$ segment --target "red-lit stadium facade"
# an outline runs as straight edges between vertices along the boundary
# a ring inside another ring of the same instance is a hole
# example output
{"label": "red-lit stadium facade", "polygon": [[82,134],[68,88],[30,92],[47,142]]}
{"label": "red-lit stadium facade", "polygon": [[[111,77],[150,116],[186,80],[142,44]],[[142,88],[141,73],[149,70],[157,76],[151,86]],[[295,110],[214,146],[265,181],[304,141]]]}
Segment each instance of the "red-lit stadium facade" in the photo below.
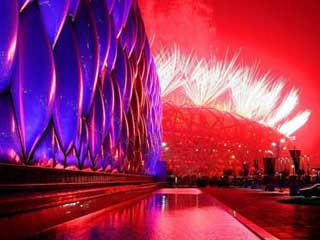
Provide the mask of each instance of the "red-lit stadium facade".
{"label": "red-lit stadium facade", "polygon": [[275,167],[278,171],[289,170],[291,163],[287,149],[293,146],[291,141],[277,131],[253,121],[210,108],[204,108],[192,106],[179,106],[168,103],[163,104],[163,157],[167,162],[168,173],[179,176],[221,176],[227,171],[236,176],[240,176],[244,174],[244,169],[248,169],[249,175],[263,174],[264,170],[263,161],[263,157],[279,157]]}

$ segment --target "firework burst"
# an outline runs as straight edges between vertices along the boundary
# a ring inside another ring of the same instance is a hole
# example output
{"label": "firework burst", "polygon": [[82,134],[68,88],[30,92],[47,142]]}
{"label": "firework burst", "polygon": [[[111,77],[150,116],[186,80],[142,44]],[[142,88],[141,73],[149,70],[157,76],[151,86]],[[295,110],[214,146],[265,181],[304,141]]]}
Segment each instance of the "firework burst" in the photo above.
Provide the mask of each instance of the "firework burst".
{"label": "firework burst", "polygon": [[195,66],[197,61],[192,54],[188,55],[189,56],[184,56],[177,47],[170,49],[165,49],[161,50],[159,54],[155,56],[155,61],[157,65],[158,74],[160,79],[162,97],[168,96],[169,94],[173,92],[177,89],[184,84],[186,77],[191,75],[193,71],[193,66]]}
{"label": "firework burst", "polygon": [[211,64],[204,61],[198,61],[196,65],[192,67],[193,69],[183,85],[186,94],[192,101],[195,105],[202,106],[210,105],[224,92],[229,88],[232,77],[234,77],[237,71],[236,62],[238,56],[234,56],[229,62],[222,60],[212,59]]}
{"label": "firework burst", "polygon": [[294,115],[299,104],[299,97],[298,90],[294,88],[285,93],[285,80],[283,77],[275,78],[269,73],[260,73],[258,63],[251,66],[239,63],[237,54],[230,58],[226,57],[221,60],[215,57],[208,61],[195,58],[193,53],[185,55],[182,54],[179,48],[175,47],[171,49],[164,49],[155,57],[162,90],[162,98],[165,99],[169,94],[174,92],[179,88],[183,88],[183,94],[180,93],[181,98],[175,96],[175,104],[179,105],[184,102],[185,97],[189,98],[191,103],[196,106],[213,108],[233,114],[238,115],[276,129],[280,132],[288,136],[292,134],[304,125],[308,120],[311,114],[309,109]]}
{"label": "firework burst", "polygon": [[302,112],[301,112],[298,114],[293,118],[288,120],[278,128],[279,132],[280,132],[285,135],[290,136],[300,128],[305,125],[308,120],[309,120],[311,113],[311,111],[310,110],[306,110]]}

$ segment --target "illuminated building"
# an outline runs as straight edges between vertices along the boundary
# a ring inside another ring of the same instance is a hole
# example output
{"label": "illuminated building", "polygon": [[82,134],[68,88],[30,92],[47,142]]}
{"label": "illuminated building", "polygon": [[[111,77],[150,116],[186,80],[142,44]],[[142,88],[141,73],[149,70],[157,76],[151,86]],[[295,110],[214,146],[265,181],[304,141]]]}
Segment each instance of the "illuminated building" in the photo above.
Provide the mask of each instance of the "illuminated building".
{"label": "illuminated building", "polygon": [[2,31],[0,42],[0,153],[1,163],[97,171],[118,171],[122,172],[154,174],[156,164],[160,155],[161,131],[160,123],[161,111],[160,88],[139,8],[135,1],[49,1],[18,1],[6,0],[1,2],[1,8],[6,12],[0,15],[0,24]]}

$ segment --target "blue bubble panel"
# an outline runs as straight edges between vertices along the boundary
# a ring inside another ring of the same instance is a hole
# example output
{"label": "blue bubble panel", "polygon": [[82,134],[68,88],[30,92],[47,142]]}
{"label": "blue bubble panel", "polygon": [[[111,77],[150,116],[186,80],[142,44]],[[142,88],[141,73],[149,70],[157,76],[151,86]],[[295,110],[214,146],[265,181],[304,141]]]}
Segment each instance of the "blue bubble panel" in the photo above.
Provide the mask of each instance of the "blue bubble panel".
{"label": "blue bubble panel", "polygon": [[41,23],[41,18],[39,10],[36,5],[31,5],[20,14],[18,52],[18,54],[12,81],[12,95],[23,148],[25,155],[28,159],[31,153],[47,126],[50,118],[53,104],[55,97],[55,89],[56,83],[54,61],[49,40],[47,37],[45,30]]}
{"label": "blue bubble panel", "polygon": [[139,123],[141,118],[140,107],[139,103],[139,99],[138,94],[136,89],[134,89],[132,94],[131,103],[130,107],[132,108],[132,112],[134,113],[134,121],[137,123]]}
{"label": "blue bubble panel", "polygon": [[117,38],[119,38],[120,34],[126,23],[129,13],[131,6],[131,0],[115,0],[115,4],[113,9],[112,11],[112,15],[113,17],[115,30]]}
{"label": "blue bubble panel", "polygon": [[96,25],[97,27],[98,39],[100,51],[99,68],[99,75],[101,75],[103,69],[107,64],[107,58],[110,46],[111,38],[111,26],[112,22],[110,21],[110,17],[107,10],[106,2],[102,0],[92,0],[92,7]]}
{"label": "blue bubble panel", "polygon": [[0,93],[8,89],[11,77],[16,50],[17,43],[18,25],[18,4],[16,0],[2,0],[0,8],[0,26],[1,30],[0,45]]}
{"label": "blue bubble panel", "polygon": [[68,12],[69,14],[72,18],[74,20],[77,13],[78,8],[80,1],[81,0],[70,0],[70,3]]}
{"label": "blue bubble panel", "polygon": [[65,167],[65,154],[62,150],[58,141],[56,137],[55,139],[55,168],[62,169]]}
{"label": "blue bubble panel", "polygon": [[99,56],[99,50],[98,35],[97,30],[92,13],[91,8],[87,2],[88,1],[80,1],[79,7],[77,13],[75,21],[74,26],[76,32],[78,45],[80,53],[80,59],[81,67],[83,82],[83,107],[82,112],[84,115],[88,115],[94,96],[98,78]]}
{"label": "blue bubble panel", "polygon": [[97,88],[94,100],[89,116],[89,148],[92,160],[93,159],[95,159],[100,148],[102,144],[103,139],[105,135],[105,110],[103,97],[100,88]]}
{"label": "blue bubble panel", "polygon": [[38,0],[38,4],[40,9],[43,21],[43,23],[46,29],[51,45],[54,46],[62,28],[68,12],[70,4],[70,0]]}
{"label": "blue bubble panel", "polygon": [[86,171],[92,171],[93,169],[93,163],[90,156],[89,151],[86,155],[86,157],[85,157],[83,162],[82,169]]}
{"label": "blue bubble panel", "polygon": [[123,102],[124,110],[127,114],[129,108],[132,95],[134,81],[132,71],[133,73],[133,71],[130,64],[128,60],[126,59],[127,70],[126,73],[126,86],[123,98]]}
{"label": "blue bubble panel", "polygon": [[12,104],[10,94],[6,94],[4,95],[0,95],[0,162],[4,163],[21,164],[22,162],[22,157],[21,152],[20,141]]}
{"label": "blue bubble panel", "polygon": [[126,58],[125,54],[120,45],[118,45],[117,58],[115,66],[114,72],[112,72],[114,80],[116,80],[120,90],[122,100],[123,100],[126,89],[127,75],[128,68],[127,65]]}
{"label": "blue bubble panel", "polygon": [[111,76],[108,74],[106,74],[104,78],[102,90],[103,97],[105,108],[105,133],[108,134],[111,126],[113,113],[114,109],[114,89]]}
{"label": "blue bubble panel", "polygon": [[56,86],[56,97],[54,106],[53,117],[58,137],[64,152],[68,152],[76,140],[80,138],[81,122],[82,98],[83,86],[78,46],[76,43],[75,37],[70,20],[68,18],[65,23],[54,50],[54,54],[56,70],[56,77],[57,81]]}
{"label": "blue bubble panel", "polygon": [[104,157],[104,153],[102,149],[102,146],[96,157],[94,161],[93,162],[94,170],[97,171],[104,171],[106,167],[106,159]]}
{"label": "blue bubble panel", "polygon": [[[129,57],[128,61],[131,66],[132,70],[132,75],[135,82],[137,81],[138,77],[138,64],[139,63],[135,62],[134,56],[132,55],[130,56]],[[142,91],[141,93],[143,93]]]}
{"label": "blue bubble panel", "polygon": [[79,162],[77,157],[76,152],[74,148],[72,148],[70,152],[67,154],[65,162],[65,165],[67,169],[77,170],[79,165]]}
{"label": "blue bubble panel", "polygon": [[33,159],[31,163],[32,165],[44,167],[52,167],[54,166],[55,158],[55,154],[56,150],[55,145],[55,135],[53,126],[50,124],[41,138],[39,144],[36,149],[33,155]]}
{"label": "blue bubble panel", "polygon": [[104,140],[102,150],[103,148],[103,156],[105,160],[104,163],[105,161],[106,166],[105,170],[107,171],[111,171],[112,170],[113,156],[113,142],[112,135],[113,134],[109,133]]}
{"label": "blue bubble panel", "polygon": [[121,133],[121,137],[120,141],[121,147],[122,150],[124,155],[127,155],[128,151],[129,139],[129,128],[126,116],[126,114],[123,114],[122,128]]}
{"label": "blue bubble panel", "polygon": [[146,36],[144,31],[144,27],[142,22],[142,18],[140,12],[141,11],[136,11],[137,16],[138,26],[137,39],[135,47],[133,51],[134,55],[137,62],[139,61],[143,52],[144,45],[146,41]]}
{"label": "blue bubble panel", "polygon": [[111,14],[112,11],[114,7],[115,3],[117,0],[105,0],[105,1],[107,5],[109,15],[110,14]]}
{"label": "blue bubble panel", "polygon": [[87,123],[84,120],[82,124],[82,129],[80,145],[80,152],[79,156],[80,166],[83,166],[84,162],[88,152],[89,140],[89,131]]}
{"label": "blue bubble panel", "polygon": [[110,72],[114,69],[116,61],[117,55],[117,49],[118,49],[117,45],[117,41],[114,28],[113,25],[113,19],[109,17],[110,23],[111,21],[110,36],[110,44],[108,53],[107,58],[107,63],[106,61],[107,67],[107,68],[109,71]]}
{"label": "blue bubble panel", "polygon": [[137,20],[135,14],[135,12],[133,8],[131,8],[129,15],[128,20],[126,24],[122,35],[121,36],[121,45],[123,46],[127,53],[129,57],[130,57],[133,51],[137,41],[138,29],[137,24]]}
{"label": "blue bubble panel", "polygon": [[18,0],[18,4],[20,12],[21,10],[22,12],[24,8],[25,9],[28,5],[34,1],[35,0]]}
{"label": "blue bubble panel", "polygon": [[112,129],[114,145],[116,145],[119,141],[121,133],[122,120],[122,116],[123,108],[119,87],[116,81],[113,80],[114,92],[114,109],[112,123]]}

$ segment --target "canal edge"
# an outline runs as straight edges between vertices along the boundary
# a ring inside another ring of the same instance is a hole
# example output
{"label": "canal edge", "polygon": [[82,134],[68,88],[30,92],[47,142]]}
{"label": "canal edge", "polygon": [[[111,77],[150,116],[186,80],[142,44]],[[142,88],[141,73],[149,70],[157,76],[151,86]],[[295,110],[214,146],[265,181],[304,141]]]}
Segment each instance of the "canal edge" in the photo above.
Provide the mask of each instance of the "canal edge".
{"label": "canal edge", "polygon": [[233,209],[223,203],[213,196],[207,193],[205,194],[207,194],[214,199],[218,206],[219,206],[222,208],[229,214],[243,225],[261,239],[264,240],[281,240],[264,229],[248,219]]}

